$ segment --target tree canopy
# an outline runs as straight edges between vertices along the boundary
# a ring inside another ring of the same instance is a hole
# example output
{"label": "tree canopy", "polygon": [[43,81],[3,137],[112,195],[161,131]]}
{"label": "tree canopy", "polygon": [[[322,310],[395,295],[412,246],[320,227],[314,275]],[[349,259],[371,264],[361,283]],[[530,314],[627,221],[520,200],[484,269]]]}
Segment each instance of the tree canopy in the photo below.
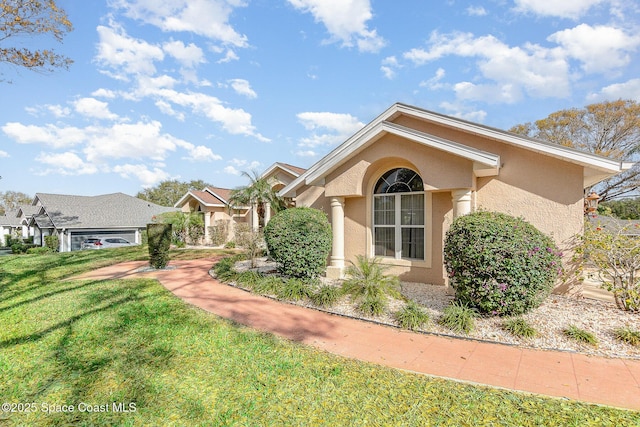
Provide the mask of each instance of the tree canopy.
{"label": "tree canopy", "polygon": [[[58,42],[62,42],[64,36],[73,29],[72,25],[63,9],[57,6],[55,0],[0,0],[0,62],[11,64],[33,70],[44,72],[50,72],[60,68],[67,69],[74,62],[67,57],[47,48],[30,48],[19,46],[19,39],[29,39],[37,35],[50,35]],[[10,38],[13,45],[4,45]]]}
{"label": "tree canopy", "polygon": [[149,188],[137,193],[136,197],[162,206],[173,207],[180,199],[183,196],[190,190],[200,190],[212,185],[200,180],[193,180],[189,182],[183,182],[176,180],[167,180],[159,183],[157,186]]}
{"label": "tree canopy", "polygon": [[8,211],[12,211],[17,210],[20,206],[25,205],[32,205],[33,197],[27,194],[22,192],[12,191],[8,191],[4,192],[0,192],[0,214],[4,214]]}
{"label": "tree canopy", "polygon": [[[557,111],[551,114],[546,118],[530,123],[519,124],[509,130],[513,132],[622,161],[637,161],[640,148],[640,104],[632,100],[618,100],[591,104],[583,108],[575,108]],[[635,166],[630,170],[617,175],[596,185],[592,189],[601,196],[601,201],[611,200],[626,194],[636,191],[640,186],[640,167]]]}

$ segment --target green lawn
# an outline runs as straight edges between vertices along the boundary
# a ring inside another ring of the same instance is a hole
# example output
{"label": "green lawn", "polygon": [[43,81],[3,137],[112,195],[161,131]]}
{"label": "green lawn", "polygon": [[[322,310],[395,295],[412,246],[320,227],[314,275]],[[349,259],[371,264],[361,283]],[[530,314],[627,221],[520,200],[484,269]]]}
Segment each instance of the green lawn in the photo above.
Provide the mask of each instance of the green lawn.
{"label": "green lawn", "polygon": [[[640,414],[557,399],[551,399],[440,380],[340,358],[240,326],[184,304],[153,280],[78,281],[61,279],[116,261],[145,258],[144,247],[50,255],[0,256],[0,403],[7,402],[30,413],[0,413],[0,425],[51,425],[252,426],[423,426],[427,425],[458,426],[551,426],[640,426]],[[212,255],[207,251],[190,252],[172,252],[174,257]]]}

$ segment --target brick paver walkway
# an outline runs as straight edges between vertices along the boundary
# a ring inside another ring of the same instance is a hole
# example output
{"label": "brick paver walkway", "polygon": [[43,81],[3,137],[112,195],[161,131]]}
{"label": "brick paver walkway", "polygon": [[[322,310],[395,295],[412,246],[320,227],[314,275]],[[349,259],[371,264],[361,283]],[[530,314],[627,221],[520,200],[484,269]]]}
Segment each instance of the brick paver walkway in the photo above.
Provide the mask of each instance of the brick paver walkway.
{"label": "brick paver walkway", "polygon": [[207,273],[216,259],[210,258],[187,261],[171,261],[172,269],[144,273],[136,272],[148,262],[128,262],[96,270],[80,277],[96,279],[136,277],[155,277],[165,287],[184,301],[222,317],[339,355],[424,374],[523,391],[636,410],[640,410],[640,360],[613,359],[566,352],[544,351],[405,331],[278,302],[219,283]]}

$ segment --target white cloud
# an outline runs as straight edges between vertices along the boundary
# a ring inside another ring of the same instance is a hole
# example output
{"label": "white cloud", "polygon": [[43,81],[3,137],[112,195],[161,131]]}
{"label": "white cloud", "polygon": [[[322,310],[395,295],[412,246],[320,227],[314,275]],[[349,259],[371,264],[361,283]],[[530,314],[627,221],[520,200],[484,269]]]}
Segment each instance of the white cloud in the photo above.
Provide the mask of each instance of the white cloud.
{"label": "white cloud", "polygon": [[94,98],[81,98],[73,102],[75,110],[82,115],[87,117],[101,119],[114,120],[118,118],[118,115],[109,111],[108,103],[100,101]]}
{"label": "white cloud", "polygon": [[95,58],[98,63],[103,66],[109,67],[115,70],[111,76],[120,80],[128,80],[127,75],[135,74],[151,75],[157,72],[153,61],[160,61],[164,59],[164,54],[162,49],[158,46],[149,43],[143,40],[133,38],[128,36],[122,27],[112,22],[111,27],[98,26],[97,31],[99,36],[98,51]]}
{"label": "white cloud", "polygon": [[560,31],[549,36],[547,40],[558,43],[563,48],[567,55],[582,62],[582,67],[586,73],[604,72],[627,65],[631,60],[631,56],[640,45],[640,37],[636,35],[630,35],[617,28],[606,26],[597,26],[593,27],[587,24],[581,24],[573,28]]}
{"label": "white cloud", "polygon": [[70,147],[86,141],[86,135],[82,129],[74,127],[60,127],[49,124],[43,126],[25,125],[15,122],[8,122],[1,129],[7,136],[22,144],[40,143],[55,148],[59,148]]}
{"label": "white cloud", "polygon": [[422,87],[426,87],[432,90],[442,89],[445,85],[440,81],[445,77],[446,73],[443,68],[438,68],[434,76],[428,80],[424,81],[419,84]]}
{"label": "white cloud", "polygon": [[[437,60],[443,57],[452,55],[464,57],[478,58],[477,66],[487,82],[481,83],[460,82],[456,88],[458,93],[468,99],[489,100],[493,102],[513,102],[521,98],[523,91],[533,97],[563,97],[570,93],[569,68],[563,49],[558,48],[548,49],[537,45],[528,43],[521,47],[511,47],[491,35],[479,37],[469,33],[458,33],[443,35],[435,32],[430,36],[428,49],[413,49],[405,53],[404,57],[418,65]],[[490,94],[491,88],[499,92]]]}
{"label": "white cloud", "polygon": [[155,120],[150,122],[140,122],[129,124],[119,123],[109,127],[88,127],[85,131],[91,136],[84,150],[88,160],[92,162],[102,162],[109,159],[130,158],[139,159],[148,158],[156,160],[163,160],[169,151],[175,151],[178,144],[187,143],[167,134],[161,133],[161,124]]}
{"label": "white cloud", "polygon": [[386,41],[378,35],[376,29],[370,30],[366,23],[373,17],[370,0],[288,0],[292,6],[305,13],[310,13],[314,16],[315,22],[322,22],[331,36],[330,42],[341,41],[344,46],[348,47],[357,46],[361,52],[377,52],[386,45]]}
{"label": "white cloud", "polygon": [[46,175],[54,173],[64,175],[81,175],[94,174],[98,172],[98,168],[94,165],[84,161],[76,154],[72,152],[66,152],[62,153],[42,153],[34,159],[39,163],[53,167],[38,171],[40,175]]}
{"label": "white cloud", "polygon": [[225,173],[233,175],[240,176],[242,172],[234,167],[235,166],[226,166],[223,170]]}
{"label": "white cloud", "polygon": [[0,150],[0,158],[7,158],[11,156],[5,151],[1,150]]}
{"label": "white cloud", "polygon": [[640,78],[635,78],[622,83],[618,83],[607,86],[601,89],[600,93],[590,93],[587,98],[589,102],[598,102],[607,100],[630,99],[640,102]]}
{"label": "white cloud", "polygon": [[573,19],[577,19],[588,11],[592,7],[608,0],[567,0],[563,1],[553,0],[515,0],[515,10],[524,13],[530,12],[542,16],[552,16]]}
{"label": "white cloud", "polygon": [[116,93],[109,89],[101,88],[91,93],[92,96],[97,97],[112,99],[116,97]]}
{"label": "white cloud", "polygon": [[239,60],[239,58],[235,51],[228,49],[226,52],[224,57],[218,61],[216,62],[221,63],[230,63],[228,62]]}
{"label": "white cloud", "polygon": [[26,107],[25,110],[28,114],[35,116],[40,116],[41,112],[45,112],[50,114],[57,118],[68,117],[71,113],[70,109],[57,104],[45,104],[45,105],[33,107]]}
{"label": "white cloud", "polygon": [[391,79],[395,78],[398,69],[402,68],[395,56],[390,56],[385,58],[382,62],[381,70],[387,79]]}
{"label": "white cloud", "polygon": [[467,14],[471,16],[486,16],[488,13],[484,7],[480,6],[468,6],[466,10]]}
{"label": "white cloud", "polygon": [[295,155],[299,157],[313,157],[317,156],[317,153],[311,150],[300,150],[296,152]]}
{"label": "white cloud", "polygon": [[241,79],[233,79],[228,81],[231,86],[235,92],[248,98],[257,98],[257,93],[251,88],[250,84],[247,80]]}
{"label": "white cloud", "polygon": [[206,62],[205,60],[203,51],[199,47],[192,43],[186,45],[181,41],[172,41],[163,44],[163,50],[177,60],[183,67],[193,68],[198,64]]}
{"label": "white cloud", "polygon": [[139,164],[135,165],[131,164],[117,165],[112,170],[117,173],[122,177],[127,179],[133,176],[139,180],[144,188],[151,187],[162,181],[169,179],[171,175],[156,166],[151,171],[145,164]]}
{"label": "white cloud", "polygon": [[167,89],[160,90],[150,91],[149,95],[153,94],[154,96],[159,97],[163,100],[184,107],[191,108],[192,112],[203,115],[213,121],[221,124],[224,130],[232,134],[240,134],[254,137],[261,141],[266,142],[271,140],[256,132],[255,126],[251,124],[252,116],[242,109],[235,109],[226,107],[218,98],[201,93],[189,92],[183,93]]}
{"label": "white cloud", "polygon": [[448,112],[448,114],[459,118],[477,123],[483,123],[487,115],[486,111],[480,110],[469,111],[467,107],[458,104],[447,102],[442,102],[439,106],[444,110]]}
{"label": "white cloud", "polygon": [[[311,136],[302,139],[300,145],[308,147],[313,147],[321,145],[334,145],[341,142],[362,128],[365,125],[355,117],[349,114],[345,114],[326,112],[304,112],[296,115],[301,124],[309,131],[314,131]],[[320,134],[316,131],[324,131]]]}
{"label": "white cloud", "polygon": [[244,0],[115,0],[110,3],[116,7],[124,9],[127,16],[158,27],[164,31],[181,32],[190,32],[227,44],[239,47],[248,47],[247,37],[237,32],[229,23],[229,18],[234,9],[247,6]]}
{"label": "white cloud", "polygon": [[212,150],[208,147],[204,146],[195,146],[189,143],[177,144],[189,152],[189,157],[183,157],[183,159],[195,162],[208,162],[222,159],[221,155],[214,154]]}

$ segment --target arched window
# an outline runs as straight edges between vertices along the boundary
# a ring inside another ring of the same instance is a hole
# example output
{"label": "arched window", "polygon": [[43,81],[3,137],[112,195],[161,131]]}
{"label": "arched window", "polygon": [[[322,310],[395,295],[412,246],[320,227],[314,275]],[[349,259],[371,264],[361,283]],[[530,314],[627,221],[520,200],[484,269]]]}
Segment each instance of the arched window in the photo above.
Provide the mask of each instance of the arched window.
{"label": "arched window", "polygon": [[377,256],[410,259],[425,260],[425,199],[423,182],[420,176],[412,170],[405,168],[396,168],[385,173],[377,182],[374,188],[373,202],[374,253]]}

